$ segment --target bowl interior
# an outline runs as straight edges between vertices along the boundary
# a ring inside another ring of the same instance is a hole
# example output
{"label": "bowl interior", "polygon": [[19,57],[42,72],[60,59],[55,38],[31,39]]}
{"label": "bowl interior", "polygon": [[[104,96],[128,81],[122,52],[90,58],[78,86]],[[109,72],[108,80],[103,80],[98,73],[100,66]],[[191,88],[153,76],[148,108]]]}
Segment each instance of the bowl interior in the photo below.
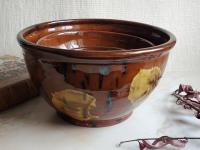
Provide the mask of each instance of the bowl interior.
{"label": "bowl interior", "polygon": [[81,49],[83,48],[89,50],[91,49],[96,50],[105,50],[109,49],[110,50],[131,49],[135,49],[149,47],[155,45],[149,41],[139,37],[126,34],[121,34],[112,32],[108,32],[98,31],[99,32],[91,31],[69,31],[67,32],[58,32],[47,35],[39,39],[36,43],[36,44],[48,47],[51,47],[63,49],[77,49],[77,48]]}
{"label": "bowl interior", "polygon": [[78,20],[69,20],[59,21],[44,23],[32,26],[23,30],[20,34],[25,40],[35,45],[38,45],[46,47],[56,48],[56,50],[60,50],[67,49],[71,50],[75,49],[94,50],[133,50],[145,48],[152,47],[166,43],[171,39],[170,34],[166,31],[159,28],[144,24],[132,22],[112,20],[96,19],[82,19]]}

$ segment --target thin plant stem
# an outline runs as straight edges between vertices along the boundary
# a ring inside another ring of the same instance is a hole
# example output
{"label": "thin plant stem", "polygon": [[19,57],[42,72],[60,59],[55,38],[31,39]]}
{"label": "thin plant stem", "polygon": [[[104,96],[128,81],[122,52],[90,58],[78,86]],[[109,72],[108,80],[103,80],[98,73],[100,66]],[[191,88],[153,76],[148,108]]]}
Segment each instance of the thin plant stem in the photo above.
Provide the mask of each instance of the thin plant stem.
{"label": "thin plant stem", "polygon": [[[152,141],[150,140],[155,140],[158,138],[139,138],[141,139],[136,139],[130,140],[122,141],[118,144],[119,148],[122,144],[131,142],[135,142],[143,140],[147,140]],[[200,140],[200,137],[171,137],[171,139],[176,140],[181,139],[194,140]]]}

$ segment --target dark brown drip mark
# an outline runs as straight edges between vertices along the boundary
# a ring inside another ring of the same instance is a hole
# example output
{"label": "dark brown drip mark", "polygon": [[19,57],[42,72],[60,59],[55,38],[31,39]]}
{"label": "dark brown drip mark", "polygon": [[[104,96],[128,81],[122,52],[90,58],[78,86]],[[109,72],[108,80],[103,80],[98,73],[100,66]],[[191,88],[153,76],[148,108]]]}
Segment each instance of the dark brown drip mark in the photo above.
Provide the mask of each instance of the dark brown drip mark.
{"label": "dark brown drip mark", "polygon": [[97,125],[95,121],[92,121],[92,127],[97,127]]}
{"label": "dark brown drip mark", "polygon": [[85,79],[88,86],[90,83],[90,78],[88,74],[85,74]]}
{"label": "dark brown drip mark", "polygon": [[122,75],[125,75],[127,70],[127,64],[122,64]]}
{"label": "dark brown drip mark", "polygon": [[102,89],[103,81],[104,76],[100,74],[99,75],[99,89]]}
{"label": "dark brown drip mark", "polygon": [[117,122],[122,122],[123,118],[118,118],[114,120]]}
{"label": "dark brown drip mark", "polygon": [[115,82],[117,88],[119,84],[119,79],[116,77]]}
{"label": "dark brown drip mark", "polygon": [[75,75],[77,68],[75,64],[72,64],[72,71]]}
{"label": "dark brown drip mark", "polygon": [[117,97],[118,96],[118,92],[116,91],[111,91],[112,97]]}
{"label": "dark brown drip mark", "polygon": [[81,81],[81,85],[82,89],[86,89],[86,86],[85,81]]}
{"label": "dark brown drip mark", "polygon": [[53,65],[53,66],[58,73],[64,76],[64,81],[68,80],[66,79],[67,77],[67,64],[63,63],[64,64],[57,64]]}
{"label": "dark brown drip mark", "polygon": [[64,80],[67,81],[67,64],[63,64],[63,67],[62,65],[63,70]]}

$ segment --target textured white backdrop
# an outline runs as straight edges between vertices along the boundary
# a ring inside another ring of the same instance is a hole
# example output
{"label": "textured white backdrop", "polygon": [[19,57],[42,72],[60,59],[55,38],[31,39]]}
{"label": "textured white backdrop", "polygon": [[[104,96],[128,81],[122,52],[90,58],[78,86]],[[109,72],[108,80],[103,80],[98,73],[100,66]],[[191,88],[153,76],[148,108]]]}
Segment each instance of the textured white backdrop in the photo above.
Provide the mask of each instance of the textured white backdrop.
{"label": "textured white backdrop", "polygon": [[129,20],[147,23],[165,28],[174,33],[177,38],[177,44],[171,53],[167,67],[167,71],[193,71],[200,70],[200,50],[199,46],[200,42],[200,0],[0,0],[0,54],[12,54],[20,56],[22,55],[21,50],[16,41],[16,35],[19,30],[27,26],[40,22],[59,19],[78,18],[109,18]]}

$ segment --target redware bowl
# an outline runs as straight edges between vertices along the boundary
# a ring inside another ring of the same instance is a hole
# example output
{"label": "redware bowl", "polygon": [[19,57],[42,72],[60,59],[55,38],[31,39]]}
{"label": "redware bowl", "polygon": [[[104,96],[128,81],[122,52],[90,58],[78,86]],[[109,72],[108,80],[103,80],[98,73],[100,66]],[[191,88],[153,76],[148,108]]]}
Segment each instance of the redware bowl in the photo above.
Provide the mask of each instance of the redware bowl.
{"label": "redware bowl", "polygon": [[76,20],[64,20],[47,22],[31,26],[18,33],[18,41],[23,50],[26,64],[32,79],[36,86],[41,89],[42,94],[50,105],[55,108],[59,115],[71,123],[82,126],[95,127],[110,126],[121,122],[127,119],[131,114],[133,109],[152,92],[162,75],[168,58],[169,50],[174,46],[176,41],[174,35],[163,29],[145,24],[127,21],[106,19],[80,19]]}

